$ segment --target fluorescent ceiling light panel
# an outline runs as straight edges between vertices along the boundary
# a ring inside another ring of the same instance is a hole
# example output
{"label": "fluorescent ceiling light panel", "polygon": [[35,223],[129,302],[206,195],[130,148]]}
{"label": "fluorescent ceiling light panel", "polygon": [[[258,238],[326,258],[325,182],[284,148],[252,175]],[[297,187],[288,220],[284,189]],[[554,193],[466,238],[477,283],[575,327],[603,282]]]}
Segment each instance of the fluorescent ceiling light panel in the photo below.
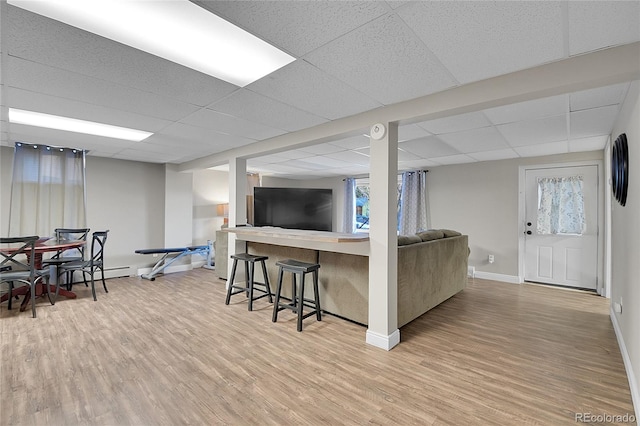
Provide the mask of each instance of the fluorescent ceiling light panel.
{"label": "fluorescent ceiling light panel", "polygon": [[47,128],[106,137],[134,141],[141,141],[152,135],[153,133],[132,129],[88,121],[23,110],[11,108],[9,108],[9,121],[12,123],[28,125]]}
{"label": "fluorescent ceiling light panel", "polygon": [[45,1],[23,0],[8,0],[9,4],[65,23],[147,52],[242,87],[294,61],[293,57],[208,11],[186,0],[160,0],[154,1],[132,0],[49,0]]}

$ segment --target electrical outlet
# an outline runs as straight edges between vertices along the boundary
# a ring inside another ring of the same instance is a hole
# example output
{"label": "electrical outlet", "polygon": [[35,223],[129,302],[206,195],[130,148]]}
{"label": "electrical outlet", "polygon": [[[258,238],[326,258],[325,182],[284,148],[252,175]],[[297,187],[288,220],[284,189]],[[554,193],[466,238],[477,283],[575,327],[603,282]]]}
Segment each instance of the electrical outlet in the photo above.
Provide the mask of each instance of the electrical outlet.
{"label": "electrical outlet", "polygon": [[490,263],[494,263],[495,260],[494,255],[490,254],[489,256],[488,254],[488,262]]}

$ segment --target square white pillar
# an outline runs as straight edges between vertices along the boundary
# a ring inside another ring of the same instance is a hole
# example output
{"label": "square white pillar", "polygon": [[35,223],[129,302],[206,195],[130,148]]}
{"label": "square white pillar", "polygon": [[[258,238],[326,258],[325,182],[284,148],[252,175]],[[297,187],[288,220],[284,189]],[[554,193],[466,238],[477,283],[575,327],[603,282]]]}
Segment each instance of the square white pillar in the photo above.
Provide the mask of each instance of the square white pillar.
{"label": "square white pillar", "polygon": [[[246,196],[247,178],[246,159],[240,158],[232,158],[229,162],[229,227],[243,226],[247,224],[246,209]],[[228,255],[245,252],[246,248],[246,243],[237,240],[235,233],[228,233]],[[235,282],[241,282],[245,277],[244,268],[237,268]],[[227,267],[227,276],[229,280],[231,276],[232,261],[228,258]]]}
{"label": "square white pillar", "polygon": [[398,123],[378,123],[371,128],[370,151],[370,229],[369,233],[370,243],[369,268],[369,317],[366,339],[367,343],[389,350],[400,342],[400,334],[397,324],[397,172]]}

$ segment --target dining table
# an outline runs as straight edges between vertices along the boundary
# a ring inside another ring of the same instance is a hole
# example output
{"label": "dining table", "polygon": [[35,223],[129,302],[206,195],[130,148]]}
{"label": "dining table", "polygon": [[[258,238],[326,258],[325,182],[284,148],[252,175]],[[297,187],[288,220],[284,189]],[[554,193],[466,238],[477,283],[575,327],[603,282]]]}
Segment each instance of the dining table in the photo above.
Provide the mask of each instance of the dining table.
{"label": "dining table", "polygon": [[[50,238],[42,238],[36,242],[34,249],[30,254],[30,262],[33,262],[36,269],[39,270],[43,268],[43,258],[45,253],[63,251],[81,247],[86,244],[86,240],[73,240]],[[26,295],[25,296],[20,306],[20,312],[25,311],[29,304],[31,293],[31,286],[22,286],[12,290],[12,296]],[[58,295],[71,299],[78,297],[74,292],[60,288]],[[36,296],[40,296],[46,292],[45,284],[40,281],[35,287]],[[0,251],[10,254],[13,251],[17,250],[17,247],[0,247]],[[49,283],[49,291],[56,292],[56,281]],[[0,303],[7,300],[9,296],[7,292],[0,299]],[[57,280],[57,276],[53,272],[52,276]]]}

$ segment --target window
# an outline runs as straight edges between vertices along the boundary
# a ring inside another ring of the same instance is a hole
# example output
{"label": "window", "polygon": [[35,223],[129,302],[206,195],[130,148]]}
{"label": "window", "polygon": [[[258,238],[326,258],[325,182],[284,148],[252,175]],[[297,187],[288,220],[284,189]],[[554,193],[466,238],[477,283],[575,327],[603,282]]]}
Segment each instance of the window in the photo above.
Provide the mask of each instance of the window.
{"label": "window", "polygon": [[[362,179],[356,179],[355,196],[355,201],[356,205],[355,210],[355,214],[356,232],[368,232],[369,228],[370,210],[370,187],[368,178],[364,178]],[[399,205],[402,180],[401,179],[401,175],[398,175],[396,206],[399,213]]]}

